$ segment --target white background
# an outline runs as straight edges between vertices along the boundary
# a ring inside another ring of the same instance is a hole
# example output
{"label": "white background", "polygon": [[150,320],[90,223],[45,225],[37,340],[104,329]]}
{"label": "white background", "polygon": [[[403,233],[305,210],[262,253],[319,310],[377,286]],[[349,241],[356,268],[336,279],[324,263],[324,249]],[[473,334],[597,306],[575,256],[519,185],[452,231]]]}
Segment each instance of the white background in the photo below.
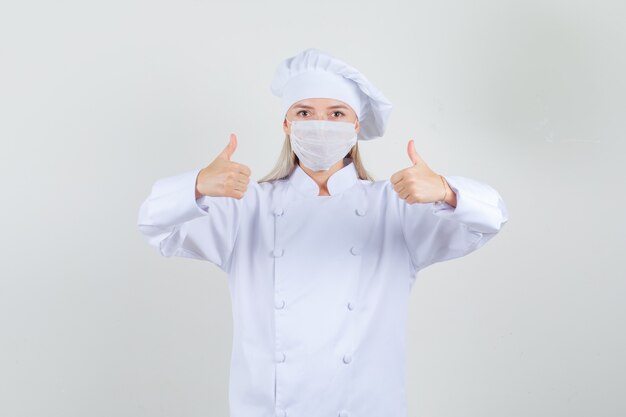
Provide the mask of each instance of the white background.
{"label": "white background", "polygon": [[366,168],[379,180],[411,165],[405,146],[413,137],[417,150],[435,172],[483,180],[501,192],[511,216],[501,233],[480,250],[465,257],[433,265],[420,273],[412,291],[408,333],[407,392],[410,417],[626,416],[626,350],[624,177],[623,169],[626,133],[626,3],[622,1],[322,1],[301,2],[111,1],[14,1],[0,5],[0,110],[2,225],[0,276],[0,416],[93,417],[227,416],[232,321],[226,275],[212,263],[163,257],[145,242],[136,226],[137,210],[156,179],[209,164],[227,144],[230,131],[238,135],[239,145],[232,159],[249,166],[256,181],[273,167],[283,141],[279,99],[270,94],[269,85],[279,61],[308,47],[320,48],[360,69],[395,105],[385,137],[360,145]]}

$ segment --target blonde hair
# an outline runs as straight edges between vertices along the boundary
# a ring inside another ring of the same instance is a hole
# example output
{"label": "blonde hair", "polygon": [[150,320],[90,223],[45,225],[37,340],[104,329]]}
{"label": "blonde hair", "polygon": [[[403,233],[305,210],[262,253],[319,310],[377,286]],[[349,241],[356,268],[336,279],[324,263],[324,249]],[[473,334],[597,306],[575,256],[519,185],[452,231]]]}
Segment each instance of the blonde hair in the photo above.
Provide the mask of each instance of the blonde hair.
{"label": "blonde hair", "polygon": [[[289,134],[286,134],[281,153],[275,166],[272,171],[258,181],[258,183],[274,181],[287,178],[295,169],[299,159],[292,149]],[[356,169],[359,179],[363,180],[374,181],[374,179],[364,168],[359,152],[358,141],[356,143],[345,157],[351,158]]]}

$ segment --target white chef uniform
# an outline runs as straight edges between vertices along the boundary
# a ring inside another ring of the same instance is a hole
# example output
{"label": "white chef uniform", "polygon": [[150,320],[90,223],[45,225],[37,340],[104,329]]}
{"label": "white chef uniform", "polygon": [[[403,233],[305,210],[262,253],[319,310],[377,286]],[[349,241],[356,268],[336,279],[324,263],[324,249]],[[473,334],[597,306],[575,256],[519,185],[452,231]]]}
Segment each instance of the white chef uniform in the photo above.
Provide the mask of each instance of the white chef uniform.
{"label": "white chef uniform", "polygon": [[405,365],[405,338],[408,297],[417,272],[432,263],[463,256],[481,247],[497,233],[508,218],[506,208],[499,194],[487,184],[459,176],[444,176],[458,197],[456,209],[446,203],[408,204],[398,196],[389,180],[360,181],[351,159],[345,158],[344,167],[330,177],[327,184],[330,196],[319,196],[319,186],[298,166],[288,179],[259,183],[251,179],[243,199],[204,196],[195,201],[195,181],[200,168],[156,181],[140,209],[138,225],[150,244],[166,256],[179,256],[211,261],[227,273],[232,303],[234,328],[229,390],[230,417],[263,417],[278,416],[301,417],[406,417]]}
{"label": "white chef uniform", "polygon": [[[344,158],[344,167],[331,175],[327,183],[330,196],[319,196],[319,185],[298,166],[287,178],[261,183],[251,179],[243,198],[204,196],[195,200],[195,184],[200,168],[157,180],[139,210],[138,226],[150,244],[164,256],[178,256],[210,261],[228,274],[234,326],[229,385],[230,417],[406,417],[405,364],[405,341],[408,298],[418,271],[436,262],[461,257],[481,247],[499,231],[508,218],[506,207],[498,192],[486,184],[460,176],[444,176],[458,199],[456,208],[446,203],[408,204],[397,195],[389,179],[371,182],[359,179],[352,159]],[[361,122],[360,140],[381,136],[392,105],[358,71],[311,48],[280,66],[271,89],[283,96],[283,110],[302,97],[339,97],[353,106]],[[340,78],[310,70],[327,69],[358,82],[360,91],[344,87]],[[327,93],[319,96],[314,76],[322,76]],[[302,84],[294,84],[295,76]]]}

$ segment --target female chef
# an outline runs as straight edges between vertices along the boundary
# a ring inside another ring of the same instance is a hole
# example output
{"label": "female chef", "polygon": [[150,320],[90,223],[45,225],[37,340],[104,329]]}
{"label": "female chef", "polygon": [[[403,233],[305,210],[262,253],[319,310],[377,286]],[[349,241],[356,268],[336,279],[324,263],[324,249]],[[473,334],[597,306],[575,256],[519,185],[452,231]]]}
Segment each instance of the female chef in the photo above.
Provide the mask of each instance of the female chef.
{"label": "female chef", "polygon": [[261,181],[250,181],[250,168],[231,159],[237,144],[235,135],[211,164],[156,181],[139,211],[138,226],[148,242],[164,256],[178,256],[210,261],[227,273],[234,325],[229,385],[230,417],[406,417],[405,364],[405,341],[408,297],[418,272],[432,263],[460,257],[480,248],[500,230],[509,216],[498,191],[483,183],[465,177],[437,175],[420,157],[411,140],[407,147],[411,165],[393,174],[389,180],[372,180],[363,168],[356,141],[382,137],[392,105],[357,69],[313,47],[281,62],[270,89],[281,98],[285,142],[276,168]]}

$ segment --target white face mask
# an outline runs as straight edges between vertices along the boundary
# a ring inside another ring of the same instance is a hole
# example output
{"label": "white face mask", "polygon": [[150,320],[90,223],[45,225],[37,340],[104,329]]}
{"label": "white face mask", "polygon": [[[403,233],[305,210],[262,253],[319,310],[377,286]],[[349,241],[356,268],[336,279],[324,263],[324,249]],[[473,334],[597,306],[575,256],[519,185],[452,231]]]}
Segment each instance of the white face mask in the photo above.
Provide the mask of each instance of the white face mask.
{"label": "white face mask", "polygon": [[343,122],[327,120],[317,120],[295,121],[286,121],[291,124],[290,142],[293,150],[303,164],[314,171],[327,170],[337,162],[345,157],[357,141],[356,122]]}

